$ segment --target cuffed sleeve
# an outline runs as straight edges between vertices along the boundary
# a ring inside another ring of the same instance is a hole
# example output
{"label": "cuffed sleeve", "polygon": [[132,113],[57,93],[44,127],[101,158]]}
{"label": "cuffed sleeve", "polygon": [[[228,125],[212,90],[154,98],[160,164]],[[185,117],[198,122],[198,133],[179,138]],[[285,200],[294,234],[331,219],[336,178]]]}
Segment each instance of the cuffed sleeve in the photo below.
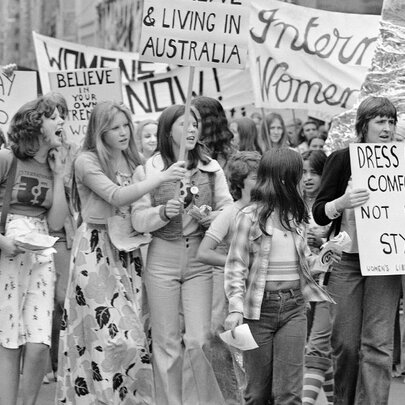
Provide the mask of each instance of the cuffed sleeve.
{"label": "cuffed sleeve", "polygon": [[[169,221],[162,213],[162,208],[165,209],[162,204],[153,208],[150,193],[144,195],[135,202],[131,204],[131,217],[132,225],[136,231],[141,233],[152,232],[166,225]],[[134,173],[133,178],[134,183],[142,181],[146,179],[145,170],[143,166],[138,166]]]}
{"label": "cuffed sleeve", "polygon": [[237,220],[236,232],[231,244],[224,270],[225,280],[224,282],[226,295],[229,301],[229,312],[235,312],[244,313],[244,302],[246,290],[246,286],[249,270],[249,230],[252,224],[248,216],[243,213],[240,213]]}

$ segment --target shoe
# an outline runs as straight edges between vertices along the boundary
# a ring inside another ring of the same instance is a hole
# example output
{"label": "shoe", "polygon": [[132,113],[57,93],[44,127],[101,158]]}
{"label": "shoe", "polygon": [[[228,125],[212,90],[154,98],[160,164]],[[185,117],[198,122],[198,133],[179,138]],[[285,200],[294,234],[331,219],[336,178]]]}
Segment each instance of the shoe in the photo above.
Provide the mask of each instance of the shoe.
{"label": "shoe", "polygon": [[50,384],[50,381],[47,375],[45,375],[43,379],[43,384]]}

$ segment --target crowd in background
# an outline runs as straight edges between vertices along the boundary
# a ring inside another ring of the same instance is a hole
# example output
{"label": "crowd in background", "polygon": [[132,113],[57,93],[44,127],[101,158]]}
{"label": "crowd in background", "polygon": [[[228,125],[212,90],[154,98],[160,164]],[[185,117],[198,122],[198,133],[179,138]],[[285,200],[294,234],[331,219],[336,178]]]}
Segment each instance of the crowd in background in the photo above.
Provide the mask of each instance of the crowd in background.
{"label": "crowd in background", "polygon": [[[22,106],[12,119],[7,138],[0,133],[0,198],[4,207],[7,194],[10,201],[4,232],[0,237],[0,371],[0,403],[16,405],[19,388],[25,405],[35,404],[42,381],[57,380],[56,404],[155,404],[159,405],[284,404],[315,404],[320,390],[324,390],[328,404],[387,405],[392,372],[401,373],[396,353],[402,345],[398,331],[402,284],[401,276],[363,277],[360,271],[354,208],[368,202],[368,190],[352,188],[348,148],[325,155],[324,148],[329,126],[314,119],[285,121],[277,112],[228,119],[219,101],[202,95],[193,99],[188,115],[183,104],[166,108],[157,119],[135,123],[126,106],[106,100],[97,104],[91,114],[81,149],[68,141],[63,125],[68,112],[64,98],[52,92]],[[386,97],[368,97],[358,107],[355,130],[358,143],[392,142],[396,139],[397,110]],[[16,224],[36,233],[58,237],[53,255],[22,246],[10,232]],[[222,342],[218,334],[247,323],[259,348],[243,352]],[[334,252],[331,267],[324,267],[318,257],[327,240],[343,231],[350,235],[351,244],[342,252]]]}

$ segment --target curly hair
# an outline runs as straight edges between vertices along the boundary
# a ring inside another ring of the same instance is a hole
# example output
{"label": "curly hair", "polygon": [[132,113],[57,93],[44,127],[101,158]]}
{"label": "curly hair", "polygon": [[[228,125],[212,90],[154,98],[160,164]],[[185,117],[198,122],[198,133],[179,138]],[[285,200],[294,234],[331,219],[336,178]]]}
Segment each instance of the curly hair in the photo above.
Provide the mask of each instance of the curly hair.
{"label": "curly hair", "polygon": [[235,201],[240,199],[242,196],[242,190],[244,187],[244,182],[248,175],[253,172],[257,172],[261,156],[258,152],[252,151],[242,151],[234,154],[230,159],[227,166],[226,173],[229,184],[230,192]]}
{"label": "curly hair", "polygon": [[198,111],[201,117],[201,124],[202,126],[200,138],[201,142],[205,144],[209,151],[212,158],[217,159],[221,157],[226,161],[235,150],[232,145],[233,135],[228,126],[228,121],[224,110],[220,102],[212,97],[200,96],[193,99],[191,103]]}
{"label": "curly hair", "polygon": [[34,157],[40,148],[40,138],[42,135],[41,130],[43,121],[43,117],[49,118],[58,106],[57,102],[46,96],[41,96],[41,97],[26,103],[16,112],[11,121],[8,133],[8,138],[13,152],[18,159],[25,160]]}

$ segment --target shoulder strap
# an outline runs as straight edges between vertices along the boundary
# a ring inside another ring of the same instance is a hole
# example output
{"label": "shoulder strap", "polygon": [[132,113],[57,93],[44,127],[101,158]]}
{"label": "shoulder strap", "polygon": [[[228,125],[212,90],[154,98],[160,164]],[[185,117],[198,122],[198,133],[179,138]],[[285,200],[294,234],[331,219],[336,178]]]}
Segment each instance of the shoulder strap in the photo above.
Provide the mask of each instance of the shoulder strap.
{"label": "shoulder strap", "polygon": [[14,184],[16,172],[17,163],[17,159],[13,154],[13,157],[6,184],[5,193],[3,199],[3,203],[1,212],[0,225],[0,233],[4,234],[5,230],[5,225],[11,200],[12,189]]}
{"label": "shoulder strap", "polygon": [[212,201],[211,206],[213,210],[215,210],[215,206],[214,208],[215,202],[215,181],[216,177],[215,176],[215,172],[208,172],[209,179],[211,191],[211,195]]}

